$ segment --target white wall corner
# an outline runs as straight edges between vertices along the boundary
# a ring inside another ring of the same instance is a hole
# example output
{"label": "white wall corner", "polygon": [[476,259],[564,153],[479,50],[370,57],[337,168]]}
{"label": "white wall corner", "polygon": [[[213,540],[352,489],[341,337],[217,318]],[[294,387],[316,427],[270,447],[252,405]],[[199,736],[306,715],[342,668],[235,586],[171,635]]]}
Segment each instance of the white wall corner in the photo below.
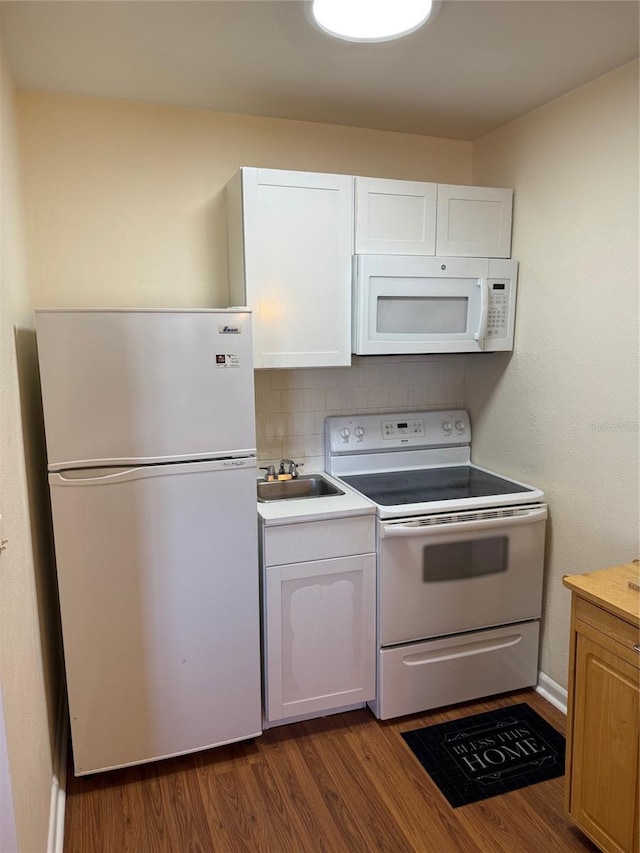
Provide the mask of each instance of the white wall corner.
{"label": "white wall corner", "polygon": [[567,690],[557,683],[544,673],[540,672],[538,678],[538,682],[535,688],[539,694],[566,715],[567,713],[567,704],[568,694]]}
{"label": "white wall corner", "polygon": [[58,707],[58,715],[52,784],[50,808],[49,831],[47,843],[47,853],[63,853],[66,800],[66,777],[67,767],[68,733],[69,728],[68,719],[66,684],[63,682],[60,687],[60,697]]}

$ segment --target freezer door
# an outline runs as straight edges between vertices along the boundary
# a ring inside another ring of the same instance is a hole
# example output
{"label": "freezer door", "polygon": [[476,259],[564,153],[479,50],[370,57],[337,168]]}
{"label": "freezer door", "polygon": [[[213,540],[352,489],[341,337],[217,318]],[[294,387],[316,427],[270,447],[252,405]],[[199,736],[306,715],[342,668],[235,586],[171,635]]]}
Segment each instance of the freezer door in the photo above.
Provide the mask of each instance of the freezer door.
{"label": "freezer door", "polygon": [[75,772],[79,775],[180,754],[255,736],[261,733],[261,701],[255,464],[246,460],[225,460],[118,470],[76,471],[50,474],[55,541]]}
{"label": "freezer door", "polygon": [[55,310],[35,312],[49,466],[51,471],[75,467],[189,460],[255,453],[254,407],[250,315],[247,311],[177,311]]}

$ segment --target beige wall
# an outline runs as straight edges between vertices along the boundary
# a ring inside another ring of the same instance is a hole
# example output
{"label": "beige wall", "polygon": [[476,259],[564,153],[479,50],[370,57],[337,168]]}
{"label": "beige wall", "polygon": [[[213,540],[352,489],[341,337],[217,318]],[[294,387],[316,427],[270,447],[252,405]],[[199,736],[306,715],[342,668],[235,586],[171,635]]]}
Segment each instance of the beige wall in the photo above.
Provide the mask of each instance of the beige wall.
{"label": "beige wall", "polygon": [[2,535],[8,539],[8,547],[0,556],[0,675],[16,831],[20,852],[35,853],[46,849],[52,784],[55,724],[60,673],[53,587],[53,575],[46,507],[46,480],[36,368],[33,320],[27,286],[18,154],[15,136],[14,92],[0,54],[0,170],[2,186],[0,216],[2,226],[0,234],[0,512],[2,516]]}
{"label": "beige wall", "polygon": [[405,134],[138,104],[23,92],[18,96],[22,154],[25,161],[31,293],[34,307],[105,306],[128,307],[220,307],[228,304],[224,183],[243,165],[467,183],[471,175],[471,144]]}
{"label": "beige wall", "polygon": [[556,681],[566,686],[570,599],[560,580],[564,574],[579,573],[630,560],[638,553],[638,67],[634,61],[546,105],[478,141],[474,147],[474,182],[510,186],[515,188],[513,256],[520,261],[519,299],[514,356],[490,356],[467,360],[465,398],[474,420],[476,459],[545,488],[551,512],[541,669]]}

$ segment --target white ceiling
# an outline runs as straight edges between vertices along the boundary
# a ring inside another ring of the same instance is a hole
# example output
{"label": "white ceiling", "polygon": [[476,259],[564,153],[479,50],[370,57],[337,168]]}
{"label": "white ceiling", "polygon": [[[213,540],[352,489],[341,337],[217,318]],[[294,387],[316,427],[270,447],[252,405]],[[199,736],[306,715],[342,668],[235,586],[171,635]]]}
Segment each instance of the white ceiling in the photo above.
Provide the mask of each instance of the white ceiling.
{"label": "white ceiling", "polygon": [[335,40],[310,25],[307,2],[297,0],[12,0],[0,3],[4,51],[17,88],[138,101],[407,132],[471,141],[512,119],[638,56],[638,0],[446,0],[433,24],[398,41],[362,45]]}

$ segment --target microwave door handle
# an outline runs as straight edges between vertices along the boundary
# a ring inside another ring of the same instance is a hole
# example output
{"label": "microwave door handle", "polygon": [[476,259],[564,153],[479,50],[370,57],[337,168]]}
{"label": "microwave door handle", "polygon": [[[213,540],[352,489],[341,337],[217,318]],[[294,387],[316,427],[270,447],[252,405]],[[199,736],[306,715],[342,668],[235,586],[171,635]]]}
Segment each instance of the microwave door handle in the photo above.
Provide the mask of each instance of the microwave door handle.
{"label": "microwave door handle", "polygon": [[477,331],[474,335],[474,339],[478,344],[480,349],[484,349],[488,322],[488,279],[480,278],[477,283],[480,288],[480,311],[479,322]]}

